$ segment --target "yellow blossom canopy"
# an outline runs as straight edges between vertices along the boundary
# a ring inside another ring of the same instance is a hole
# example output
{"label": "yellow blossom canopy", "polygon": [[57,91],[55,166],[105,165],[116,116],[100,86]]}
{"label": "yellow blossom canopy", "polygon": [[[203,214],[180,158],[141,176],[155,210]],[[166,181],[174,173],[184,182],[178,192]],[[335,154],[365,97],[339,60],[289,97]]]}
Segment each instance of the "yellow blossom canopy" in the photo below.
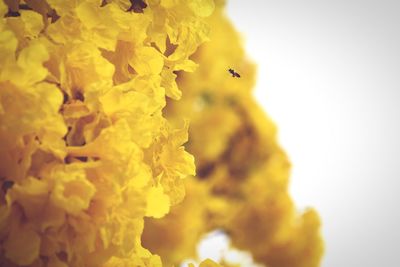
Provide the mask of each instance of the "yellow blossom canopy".
{"label": "yellow blossom canopy", "polygon": [[[59,267],[178,266],[184,259],[195,256],[195,246],[203,234],[214,229],[223,229],[231,238],[234,246],[251,252],[256,261],[270,267],[315,267],[319,265],[323,248],[319,230],[320,221],[316,212],[311,208],[298,216],[287,190],[290,165],[285,154],[276,141],[276,128],[257,105],[251,94],[255,79],[255,66],[246,59],[239,37],[223,13],[224,1],[195,0],[5,0],[0,3],[0,266]],[[205,259],[198,267],[231,266]],[[227,69],[234,66],[241,78],[230,77]]]}

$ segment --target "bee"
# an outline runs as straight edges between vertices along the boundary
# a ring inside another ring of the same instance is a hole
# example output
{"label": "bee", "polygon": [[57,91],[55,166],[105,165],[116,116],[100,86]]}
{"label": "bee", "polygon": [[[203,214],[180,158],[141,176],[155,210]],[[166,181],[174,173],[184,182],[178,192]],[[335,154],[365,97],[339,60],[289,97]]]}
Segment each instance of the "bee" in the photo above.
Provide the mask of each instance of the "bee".
{"label": "bee", "polygon": [[240,78],[241,77],[239,73],[235,72],[234,70],[230,68],[228,71],[229,71],[229,73],[233,76],[231,77],[235,77]]}

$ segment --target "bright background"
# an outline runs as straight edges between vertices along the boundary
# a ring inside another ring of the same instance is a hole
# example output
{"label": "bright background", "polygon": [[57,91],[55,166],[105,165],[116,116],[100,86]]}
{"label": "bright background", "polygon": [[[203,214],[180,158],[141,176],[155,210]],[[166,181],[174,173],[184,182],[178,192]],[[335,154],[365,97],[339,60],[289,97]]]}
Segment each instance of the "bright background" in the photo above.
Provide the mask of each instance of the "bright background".
{"label": "bright background", "polygon": [[336,0],[327,1],[295,0],[254,1],[228,0],[228,14],[245,39],[248,54],[258,65],[258,81],[255,93],[259,101],[278,125],[280,142],[288,153],[293,165],[290,189],[295,202],[300,210],[309,205],[317,208],[323,220],[323,232],[326,244],[326,252],[322,267],[400,267],[400,126],[400,1],[378,0],[374,1]]}

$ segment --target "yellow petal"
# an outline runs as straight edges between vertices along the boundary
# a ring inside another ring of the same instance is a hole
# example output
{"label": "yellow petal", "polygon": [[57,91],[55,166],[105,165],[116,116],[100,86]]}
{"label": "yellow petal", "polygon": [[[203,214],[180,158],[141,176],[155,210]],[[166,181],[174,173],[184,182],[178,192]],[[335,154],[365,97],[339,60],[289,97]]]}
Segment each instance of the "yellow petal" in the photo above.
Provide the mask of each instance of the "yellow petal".
{"label": "yellow petal", "polygon": [[30,38],[35,37],[37,37],[39,34],[43,29],[44,25],[43,20],[41,15],[35,12],[31,11],[21,11],[21,20],[23,21],[25,28],[25,32]]}
{"label": "yellow petal", "polygon": [[2,17],[6,14],[8,9],[4,2],[5,1],[0,1],[0,16]]}
{"label": "yellow petal", "polygon": [[17,63],[23,72],[19,74],[23,77],[15,77],[12,82],[17,82],[18,85],[20,80],[24,84],[33,84],[37,82],[42,81],[46,76],[48,72],[46,68],[43,66],[43,62],[47,60],[49,56],[48,52],[45,46],[38,40],[36,41],[32,41],[29,46],[22,50],[18,58]]}
{"label": "yellow petal", "polygon": [[130,61],[131,64],[137,73],[141,75],[158,74],[161,72],[164,62],[162,55],[154,48],[150,47],[141,47],[143,48],[138,48],[134,56]]}
{"label": "yellow petal", "polygon": [[1,47],[0,53],[1,57],[0,58],[2,60],[4,56],[10,56],[10,53],[14,53],[17,47],[18,42],[13,32],[8,30],[2,29],[2,31],[0,37],[0,49]]}
{"label": "yellow petal", "polygon": [[13,262],[19,265],[25,266],[31,264],[39,255],[40,242],[40,238],[38,234],[30,228],[26,226],[22,227],[13,227],[9,235],[7,240],[4,242],[5,256]]}
{"label": "yellow petal", "polygon": [[159,218],[163,217],[163,216],[169,212],[170,205],[170,201],[168,195],[164,194],[162,186],[158,186],[156,187],[151,188],[147,196],[147,203],[146,216],[150,217]]}
{"label": "yellow petal", "polygon": [[206,17],[211,15],[214,10],[215,7],[214,0],[193,0],[188,2],[189,8],[197,15],[201,17]]}
{"label": "yellow petal", "polygon": [[177,75],[172,72],[171,70],[165,69],[161,72],[162,81],[161,85],[165,88],[166,94],[169,97],[175,100],[179,100],[181,98],[182,94],[177,85],[175,80],[176,80]]}
{"label": "yellow petal", "polygon": [[207,259],[205,260],[204,261],[200,263],[199,267],[220,267],[222,266],[209,259]]}
{"label": "yellow petal", "polygon": [[88,181],[85,174],[84,170],[74,169],[72,167],[64,169],[62,168],[53,172],[52,178],[54,181],[54,188],[51,195],[51,199],[54,205],[62,209],[71,214],[77,214],[83,210],[87,209],[94,194],[96,190],[93,184]]}

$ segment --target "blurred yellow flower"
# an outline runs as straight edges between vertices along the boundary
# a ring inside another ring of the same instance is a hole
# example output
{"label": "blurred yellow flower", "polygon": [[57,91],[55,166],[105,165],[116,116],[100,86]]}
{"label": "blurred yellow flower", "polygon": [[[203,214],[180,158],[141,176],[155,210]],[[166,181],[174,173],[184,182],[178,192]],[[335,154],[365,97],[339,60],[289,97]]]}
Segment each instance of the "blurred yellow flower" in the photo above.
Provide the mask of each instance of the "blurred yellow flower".
{"label": "blurred yellow flower", "polygon": [[[177,102],[168,101],[165,115],[171,120],[178,123],[183,113],[190,121],[188,149],[196,158],[197,176],[186,180],[188,190],[184,203],[171,208],[171,213],[161,220],[146,219],[143,240],[144,245],[161,256],[164,261],[171,265],[176,264],[187,258],[196,257],[196,246],[200,237],[209,231],[219,229],[225,232],[232,240],[233,246],[251,252],[256,262],[272,267],[315,267],[319,266],[323,250],[323,245],[319,229],[320,225],[319,218],[316,212],[311,208],[298,216],[288,192],[288,183],[290,164],[285,154],[277,142],[276,127],[261,109],[251,95],[251,90],[254,85],[255,66],[246,59],[239,36],[226,18],[223,11],[223,3],[217,3],[216,11],[207,20],[211,26],[210,41],[201,46],[192,58],[199,64],[199,68],[192,74],[178,73],[178,85],[183,91],[183,98]],[[240,78],[234,78],[228,73],[228,69],[233,67],[240,74]],[[171,228],[174,234],[166,235],[165,239],[158,238]]]}

